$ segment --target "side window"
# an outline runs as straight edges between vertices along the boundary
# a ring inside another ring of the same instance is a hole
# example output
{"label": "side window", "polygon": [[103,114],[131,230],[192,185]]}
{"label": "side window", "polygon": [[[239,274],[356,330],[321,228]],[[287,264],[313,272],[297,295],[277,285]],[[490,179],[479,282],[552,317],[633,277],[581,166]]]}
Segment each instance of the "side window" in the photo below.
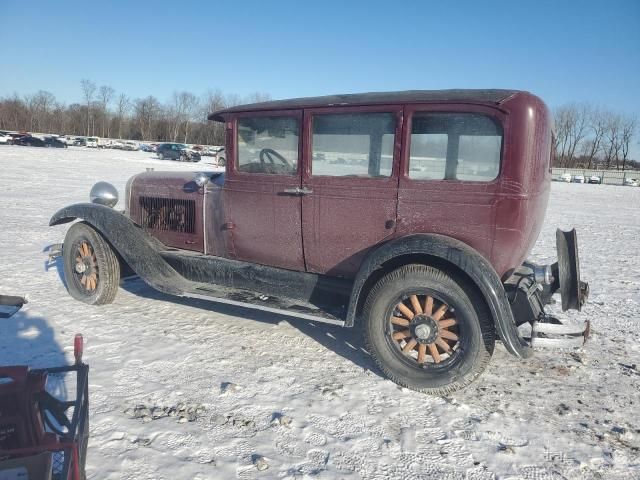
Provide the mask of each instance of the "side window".
{"label": "side window", "polygon": [[499,174],[503,135],[501,125],[489,116],[472,113],[418,113],[413,115],[410,144],[409,177],[418,180],[443,180],[488,181],[495,179]]}
{"label": "side window", "polygon": [[395,113],[358,113],[354,114],[318,114],[313,116],[312,123],[312,176],[351,176],[374,177],[390,177],[392,172],[394,143],[396,123]]}
{"label": "side window", "polygon": [[295,175],[297,171],[299,138],[299,123],[296,118],[283,116],[260,116],[256,117],[239,118],[237,122],[237,171],[251,173],[290,175]]}

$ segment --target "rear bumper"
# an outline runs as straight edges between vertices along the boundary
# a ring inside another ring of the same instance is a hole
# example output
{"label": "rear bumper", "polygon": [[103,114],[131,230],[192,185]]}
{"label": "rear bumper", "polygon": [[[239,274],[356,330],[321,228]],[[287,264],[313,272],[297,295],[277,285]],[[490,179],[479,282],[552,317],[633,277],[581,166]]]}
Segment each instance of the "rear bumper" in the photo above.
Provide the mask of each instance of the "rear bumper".
{"label": "rear bumper", "polygon": [[[558,261],[551,266],[541,266],[526,264],[519,268],[504,286],[518,327],[529,323],[531,328],[523,337],[533,347],[556,348],[570,348],[583,346],[589,335],[590,327],[589,322],[573,323],[564,322],[546,313],[545,306],[554,302],[553,295],[560,292],[563,311],[574,309],[580,311],[589,296],[589,284],[581,280],[576,230],[566,232],[557,229],[556,240]],[[551,275],[545,275],[543,281],[535,272],[549,270]]]}

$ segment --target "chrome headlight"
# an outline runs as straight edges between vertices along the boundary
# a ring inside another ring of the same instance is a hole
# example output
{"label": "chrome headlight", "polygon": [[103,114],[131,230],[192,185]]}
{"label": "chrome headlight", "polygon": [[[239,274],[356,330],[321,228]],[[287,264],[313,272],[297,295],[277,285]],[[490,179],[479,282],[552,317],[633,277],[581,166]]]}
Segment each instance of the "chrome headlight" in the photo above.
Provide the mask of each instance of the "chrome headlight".
{"label": "chrome headlight", "polygon": [[118,201],[118,194],[117,190],[114,186],[109,183],[105,182],[97,182],[92,188],[90,192],[90,202],[110,207],[114,207]]}
{"label": "chrome headlight", "polygon": [[200,172],[195,174],[194,181],[199,187],[201,187],[205,185],[210,181],[210,177],[206,173]]}

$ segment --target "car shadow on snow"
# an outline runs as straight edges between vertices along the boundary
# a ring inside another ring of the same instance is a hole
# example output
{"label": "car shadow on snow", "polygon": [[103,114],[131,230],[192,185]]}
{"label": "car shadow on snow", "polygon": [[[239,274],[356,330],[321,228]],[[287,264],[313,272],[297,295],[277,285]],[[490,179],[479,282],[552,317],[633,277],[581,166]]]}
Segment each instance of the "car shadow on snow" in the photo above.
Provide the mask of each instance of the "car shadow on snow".
{"label": "car shadow on snow", "polygon": [[[0,367],[25,365],[31,368],[42,368],[63,366],[67,364],[63,348],[59,345],[55,338],[55,332],[46,319],[39,316],[32,316],[24,311],[19,311],[8,318],[0,318]],[[53,375],[49,374],[47,382],[47,389],[50,393],[59,398],[67,398],[67,392],[64,375]]]}
{"label": "car shadow on snow", "polygon": [[277,324],[284,321],[321,345],[364,369],[369,370],[381,377],[383,377],[369,353],[366,351],[360,330],[356,328],[346,328],[328,324],[306,320],[284,315],[249,308],[210,301],[169,295],[154,290],[137,277],[132,277],[121,282],[121,287],[127,291],[141,297],[156,300],[160,300],[197,308],[235,317],[241,322],[246,319],[269,324]]}
{"label": "car shadow on snow", "polygon": [[[62,256],[58,256],[53,258],[51,257],[47,258],[44,262],[44,271],[47,272],[51,269],[55,268],[60,279],[66,290],[67,286],[64,274],[63,265],[63,260]],[[53,253],[55,249],[55,245],[49,245],[43,249],[43,253],[49,255]]]}

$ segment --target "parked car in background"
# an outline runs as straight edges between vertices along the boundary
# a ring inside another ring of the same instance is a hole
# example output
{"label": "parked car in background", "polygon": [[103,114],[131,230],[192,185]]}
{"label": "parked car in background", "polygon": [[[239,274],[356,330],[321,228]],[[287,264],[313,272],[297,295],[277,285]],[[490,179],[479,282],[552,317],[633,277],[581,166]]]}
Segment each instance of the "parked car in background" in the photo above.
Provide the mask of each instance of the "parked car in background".
{"label": "parked car in background", "polygon": [[124,141],[123,144],[122,148],[123,150],[132,151],[137,151],[139,148],[137,143],[132,141]]}
{"label": "parked car in background", "polygon": [[584,184],[585,182],[585,177],[582,175],[575,175],[573,178],[573,183],[580,183]]}
{"label": "parked car in background", "polygon": [[596,175],[593,175],[589,177],[588,183],[591,184],[600,184],[602,183],[602,179],[601,177]]}
{"label": "parked car in background", "polygon": [[226,164],[226,151],[225,147],[222,147],[215,151],[213,155],[215,163],[219,166],[225,166]]}
{"label": "parked car in background", "polygon": [[57,137],[44,137],[45,147],[60,148],[68,148],[68,146],[66,142],[61,139]]}
{"label": "parked car in background", "polygon": [[572,177],[571,174],[567,173],[561,174],[560,181],[569,183],[572,181]]}
{"label": "parked car in background", "polygon": [[14,140],[14,144],[24,146],[38,147],[57,148],[67,148],[67,144],[55,137],[48,137],[42,138],[34,136],[28,135],[20,138],[16,140]]}
{"label": "parked car in background", "polygon": [[154,151],[151,145],[145,144],[140,144],[138,149],[144,152],[152,152]]}
{"label": "parked car in background", "polygon": [[18,138],[14,138],[13,143],[15,145],[25,146],[38,147],[45,147],[45,142],[43,139],[29,135],[25,135]]}
{"label": "parked car in background", "polygon": [[631,186],[636,187],[640,186],[640,180],[635,178],[625,178],[624,181],[624,186]]}
{"label": "parked car in background", "polygon": [[86,146],[87,144],[86,137],[76,137],[74,140],[73,145],[76,146]]}
{"label": "parked car in background", "polygon": [[17,140],[18,140],[24,137],[30,137],[31,135],[30,133],[26,132],[22,131],[24,132],[12,132],[8,134],[11,138],[10,144],[18,144]]}
{"label": "parked car in background", "polygon": [[188,148],[186,144],[172,143],[164,143],[159,145],[156,152],[159,159],[163,160],[166,159],[183,161],[196,162],[201,160],[200,154],[196,151]]}
{"label": "parked car in background", "polygon": [[11,144],[12,140],[12,137],[7,133],[9,132],[0,132],[0,145],[6,145]]}
{"label": "parked car in background", "polygon": [[91,148],[99,148],[100,144],[99,138],[97,137],[87,137],[86,140],[86,147]]}

